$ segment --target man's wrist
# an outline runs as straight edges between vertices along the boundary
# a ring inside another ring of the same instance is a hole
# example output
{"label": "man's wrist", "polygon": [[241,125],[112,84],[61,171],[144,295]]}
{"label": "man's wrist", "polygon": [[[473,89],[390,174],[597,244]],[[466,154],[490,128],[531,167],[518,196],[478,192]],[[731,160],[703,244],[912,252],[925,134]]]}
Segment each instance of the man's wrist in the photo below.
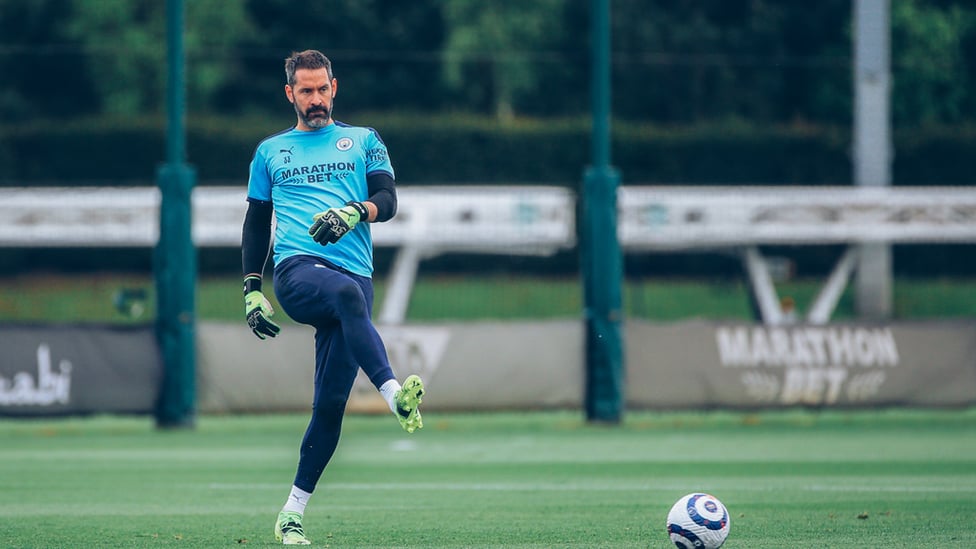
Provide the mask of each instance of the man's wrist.
{"label": "man's wrist", "polygon": [[262,287],[262,277],[258,275],[249,274],[244,277],[243,291],[244,296],[253,291],[261,291]]}
{"label": "man's wrist", "polygon": [[360,218],[360,222],[364,222],[368,220],[369,216],[369,210],[363,202],[353,201],[349,201],[344,205],[353,207],[359,214]]}

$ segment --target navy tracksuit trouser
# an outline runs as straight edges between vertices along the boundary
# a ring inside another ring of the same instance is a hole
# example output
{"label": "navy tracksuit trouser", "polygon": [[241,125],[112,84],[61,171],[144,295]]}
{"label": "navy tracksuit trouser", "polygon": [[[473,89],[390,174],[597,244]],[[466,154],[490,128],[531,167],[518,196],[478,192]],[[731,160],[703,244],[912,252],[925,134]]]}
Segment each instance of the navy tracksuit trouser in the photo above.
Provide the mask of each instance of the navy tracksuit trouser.
{"label": "navy tracksuit trouser", "polygon": [[383,342],[372,323],[373,288],[371,279],[353,274],[322,259],[310,256],[294,256],[283,261],[274,268],[274,288],[277,299],[286,313],[294,320],[315,327],[315,362],[313,404],[312,414],[302,442],[299,463],[294,485],[309,493],[313,491],[338,444],[345,407],[360,367],[377,388],[394,377]]}

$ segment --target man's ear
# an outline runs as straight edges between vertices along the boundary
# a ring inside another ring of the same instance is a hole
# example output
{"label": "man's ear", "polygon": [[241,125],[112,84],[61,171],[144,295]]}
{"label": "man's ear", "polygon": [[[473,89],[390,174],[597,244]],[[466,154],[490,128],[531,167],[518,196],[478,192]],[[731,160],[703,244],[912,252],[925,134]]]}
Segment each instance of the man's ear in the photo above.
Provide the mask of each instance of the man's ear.
{"label": "man's ear", "polygon": [[290,103],[294,104],[294,94],[293,90],[291,86],[286,84],[285,87],[285,94]]}
{"label": "man's ear", "polygon": [[334,99],[337,93],[338,83],[337,79],[333,78],[332,83],[332,98]]}

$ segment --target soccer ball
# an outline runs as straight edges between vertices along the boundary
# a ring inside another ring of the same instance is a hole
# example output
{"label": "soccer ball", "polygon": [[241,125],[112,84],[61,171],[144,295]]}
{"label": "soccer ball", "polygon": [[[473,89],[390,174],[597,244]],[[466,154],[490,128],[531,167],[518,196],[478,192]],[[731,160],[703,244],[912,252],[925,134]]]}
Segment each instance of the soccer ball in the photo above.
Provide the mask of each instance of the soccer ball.
{"label": "soccer ball", "polygon": [[667,529],[671,540],[679,549],[716,549],[722,546],[730,532],[730,519],[727,509],[718,499],[711,495],[703,493],[693,493],[684,496],[673,505],[667,517]]}

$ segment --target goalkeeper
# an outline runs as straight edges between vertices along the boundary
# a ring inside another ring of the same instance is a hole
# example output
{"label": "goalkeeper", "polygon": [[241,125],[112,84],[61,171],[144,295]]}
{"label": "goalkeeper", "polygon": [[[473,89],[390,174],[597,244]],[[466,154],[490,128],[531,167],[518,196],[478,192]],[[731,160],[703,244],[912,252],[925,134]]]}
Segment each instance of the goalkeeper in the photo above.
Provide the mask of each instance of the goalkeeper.
{"label": "goalkeeper", "polygon": [[307,502],[337,446],[346,403],[360,367],[380,392],[404,429],[410,433],[423,426],[418,408],[424,389],[419,376],[408,376],[401,387],[390,366],[384,344],[371,321],[373,253],[369,223],[387,221],[394,216],[397,206],[394,172],[384,143],[374,129],[350,126],[333,120],[332,112],[337,86],[328,57],[315,50],[293,53],[285,62],[285,94],[297,114],[297,125],[264,139],[257,147],[251,163],[242,240],[245,313],[248,324],[258,339],[274,338],[281,328],[272,320],[273,311],[262,286],[262,276],[271,245],[272,217],[275,222],[273,253],[275,294],[284,311],[294,320],[315,327],[314,397],[311,417],[300,448],[299,463],[291,492],[275,524],[275,537],[285,544],[308,544],[301,521]]}

